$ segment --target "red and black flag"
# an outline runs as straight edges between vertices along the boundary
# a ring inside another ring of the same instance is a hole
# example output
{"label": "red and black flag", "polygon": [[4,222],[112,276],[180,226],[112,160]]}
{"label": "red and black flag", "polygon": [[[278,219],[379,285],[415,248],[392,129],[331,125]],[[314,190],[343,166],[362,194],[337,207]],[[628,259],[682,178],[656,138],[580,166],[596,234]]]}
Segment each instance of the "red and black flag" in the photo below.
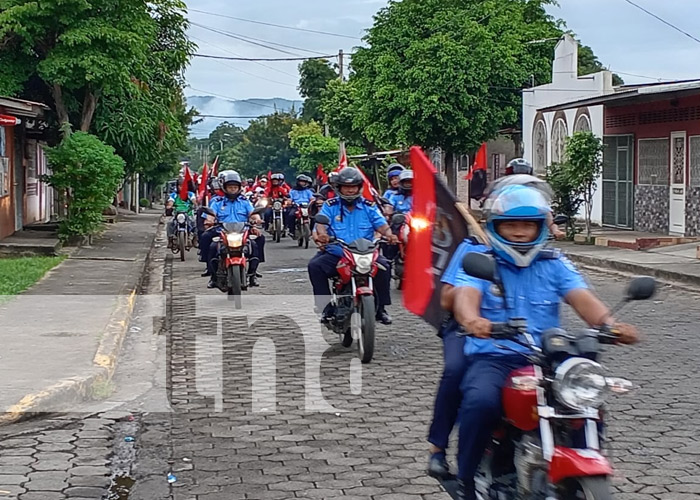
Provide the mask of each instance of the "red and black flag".
{"label": "red and black flag", "polygon": [[323,169],[323,165],[319,164],[316,171],[316,184],[320,187],[328,183],[328,176]]}
{"label": "red and black flag", "polygon": [[403,304],[411,312],[421,317],[437,329],[443,320],[444,314],[440,306],[441,278],[458,246],[470,235],[469,225],[452,191],[443,183],[435,167],[419,147],[414,146],[410,149],[411,163],[414,174],[414,185],[421,187],[413,190],[413,208],[411,218],[411,226],[404,271]]}

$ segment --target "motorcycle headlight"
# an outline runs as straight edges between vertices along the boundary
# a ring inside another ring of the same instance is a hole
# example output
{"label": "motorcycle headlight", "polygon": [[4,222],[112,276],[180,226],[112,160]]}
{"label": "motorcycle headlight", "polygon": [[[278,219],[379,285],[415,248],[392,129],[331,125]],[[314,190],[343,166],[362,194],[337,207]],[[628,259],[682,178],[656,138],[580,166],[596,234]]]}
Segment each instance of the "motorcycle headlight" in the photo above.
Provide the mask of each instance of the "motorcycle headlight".
{"label": "motorcycle headlight", "polygon": [[274,210],[280,210],[282,209],[282,205],[281,203],[277,201],[278,202],[274,202],[273,207]]}
{"label": "motorcycle headlight", "polygon": [[584,358],[571,358],[560,365],[555,372],[553,387],[556,398],[564,405],[571,409],[579,411],[594,408],[598,408],[603,404],[608,393],[608,386],[603,367],[597,363]]}
{"label": "motorcycle headlight", "polygon": [[236,247],[241,247],[243,243],[243,234],[235,233],[233,234],[228,234],[227,237],[227,243],[229,247],[238,248]]}
{"label": "motorcycle headlight", "polygon": [[177,222],[180,223],[184,223],[186,220],[186,215],[182,213],[179,213],[176,218]]}
{"label": "motorcycle headlight", "polygon": [[371,270],[372,260],[372,255],[365,255],[353,254],[356,266],[356,271],[361,274],[368,274]]}

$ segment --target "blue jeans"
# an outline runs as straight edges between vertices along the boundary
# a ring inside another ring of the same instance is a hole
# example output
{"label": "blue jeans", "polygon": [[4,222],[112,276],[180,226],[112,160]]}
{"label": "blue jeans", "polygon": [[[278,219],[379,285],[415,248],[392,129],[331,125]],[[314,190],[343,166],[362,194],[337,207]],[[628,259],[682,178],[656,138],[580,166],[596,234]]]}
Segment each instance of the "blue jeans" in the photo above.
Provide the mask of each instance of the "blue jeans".
{"label": "blue jeans", "polygon": [[458,462],[458,478],[463,480],[468,491],[474,491],[474,477],[493,432],[502,419],[502,389],[509,374],[514,370],[529,365],[524,357],[516,355],[475,355],[467,358],[468,365],[461,384],[462,400],[460,415]]}
{"label": "blue jeans", "polygon": [[457,334],[457,328],[441,328],[441,332],[443,344],[444,368],[435,400],[433,420],[428,435],[428,441],[436,447],[443,450],[447,449],[450,435],[456,422],[462,401],[462,394],[459,388],[467,368],[467,359],[464,353],[465,336]]}

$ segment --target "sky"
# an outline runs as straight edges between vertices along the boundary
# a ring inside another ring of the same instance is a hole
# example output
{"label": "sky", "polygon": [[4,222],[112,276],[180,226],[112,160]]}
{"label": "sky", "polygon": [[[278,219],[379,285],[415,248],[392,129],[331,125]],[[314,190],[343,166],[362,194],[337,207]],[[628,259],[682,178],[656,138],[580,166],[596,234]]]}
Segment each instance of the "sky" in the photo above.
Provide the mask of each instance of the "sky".
{"label": "sky", "polygon": [[[373,15],[388,2],[381,0],[186,0],[192,25],[188,35],[199,45],[199,54],[254,58],[282,58],[337,54],[340,48],[348,53],[359,44],[364,31],[372,25]],[[552,15],[565,20],[568,27],[576,33],[584,44],[591,46],[601,62],[622,76],[626,83],[650,83],[659,79],[668,80],[700,78],[700,43],[666,25],[631,5],[627,0],[558,0],[561,6],[549,8]],[[188,84],[187,95],[213,95],[233,99],[280,97],[298,100],[298,62],[262,62],[220,61],[195,57],[187,73]],[[700,40],[700,0],[631,0]],[[227,16],[345,35],[341,37],[278,28],[231,19]],[[254,44],[229,36],[255,37]],[[214,15],[194,11],[206,11]]]}

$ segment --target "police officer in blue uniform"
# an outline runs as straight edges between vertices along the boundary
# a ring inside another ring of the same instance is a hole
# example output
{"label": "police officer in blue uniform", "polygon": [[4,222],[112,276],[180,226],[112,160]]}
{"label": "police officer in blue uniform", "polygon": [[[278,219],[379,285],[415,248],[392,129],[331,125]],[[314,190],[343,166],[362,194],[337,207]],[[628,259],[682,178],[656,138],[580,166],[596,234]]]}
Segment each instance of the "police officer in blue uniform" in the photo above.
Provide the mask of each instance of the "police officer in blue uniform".
{"label": "police officer in blue uniform", "polygon": [[296,221],[297,206],[303,203],[311,204],[314,197],[314,193],[311,187],[313,181],[308,175],[301,174],[296,177],[296,185],[290,192],[290,198],[292,202],[292,206],[288,208],[285,217],[285,223],[291,236],[294,237]]}
{"label": "police officer in blue uniform", "polygon": [[389,199],[393,196],[399,193],[399,176],[401,172],[405,170],[403,166],[397,163],[394,163],[388,167],[387,172],[388,189],[384,192],[383,197]]}
{"label": "police officer in blue uniform", "polygon": [[413,171],[409,170],[404,170],[399,175],[399,187],[398,192],[389,198],[392,204],[395,213],[403,213],[401,214],[411,213],[413,201],[412,193]]}
{"label": "police officer in blue uniform", "polygon": [[[329,233],[346,242],[351,242],[360,238],[373,240],[375,231],[379,232],[391,243],[397,243],[397,237],[391,233],[389,225],[374,203],[362,198],[363,177],[356,168],[346,167],[338,173],[336,183],[338,196],[326,202],[319,213],[328,217],[331,222],[329,227],[316,225],[314,238],[317,243],[325,247],[311,259],[308,265],[309,275],[316,301],[317,312],[323,311],[323,320],[333,314],[326,305],[326,298],[330,295],[329,278],[337,273],[336,266],[342,255],[342,248],[338,245],[329,245]],[[379,270],[374,280],[377,309],[376,314],[377,320],[386,325],[391,324],[391,318],[384,308],[391,304],[390,289],[391,272],[389,262],[380,256],[378,261],[386,270]]]}
{"label": "police officer in blue uniform", "polygon": [[[218,223],[248,222],[254,209],[252,204],[242,195],[242,183],[240,175],[234,171],[226,171],[221,174],[219,180],[224,192],[224,196],[214,198],[211,202],[209,208],[214,212]],[[203,232],[201,244],[203,250],[207,249],[205,257],[207,261],[207,274],[210,278],[208,288],[215,288],[216,284],[214,278],[218,261],[219,248],[217,243],[212,241],[217,234],[217,228],[215,227]],[[256,239],[251,239],[252,252],[249,258],[248,276],[250,286],[257,286],[257,269],[260,262],[264,262],[264,237],[261,233]]]}
{"label": "police officer in blue uniform", "polygon": [[454,282],[455,289],[452,320],[445,330],[449,334],[462,329],[470,335],[463,342],[467,365],[462,383],[458,461],[461,499],[476,500],[474,477],[493,431],[502,416],[501,394],[506,378],[512,370],[525,366],[529,363],[520,353],[527,352],[526,348],[509,341],[494,342],[490,337],[493,322],[505,322],[514,317],[524,318],[535,341],[539,343],[543,331],[560,326],[559,310],[561,302],[566,301],[585,322],[594,327],[613,325],[620,332],[619,343],[635,343],[639,337],[633,326],[615,322],[609,310],[591,291],[575,267],[557,251],[545,248],[549,232],[547,222],[551,210],[540,190],[529,186],[511,185],[492,193],[485,205],[486,231],[496,261],[498,275],[505,289],[505,296],[490,282],[467,275],[463,270],[458,270]]}

